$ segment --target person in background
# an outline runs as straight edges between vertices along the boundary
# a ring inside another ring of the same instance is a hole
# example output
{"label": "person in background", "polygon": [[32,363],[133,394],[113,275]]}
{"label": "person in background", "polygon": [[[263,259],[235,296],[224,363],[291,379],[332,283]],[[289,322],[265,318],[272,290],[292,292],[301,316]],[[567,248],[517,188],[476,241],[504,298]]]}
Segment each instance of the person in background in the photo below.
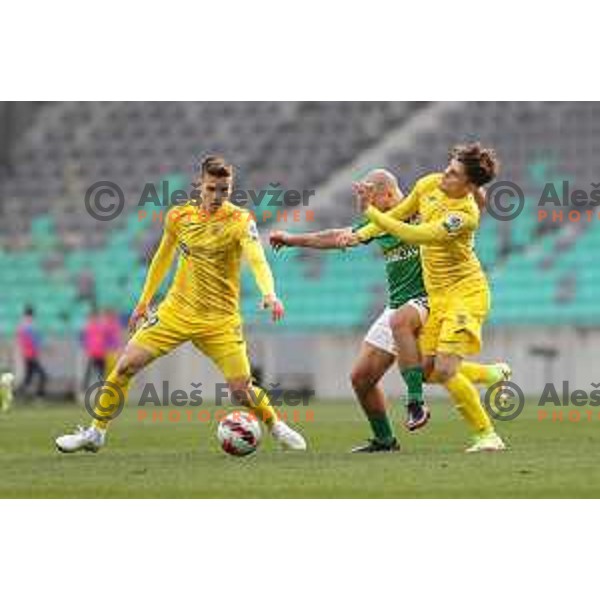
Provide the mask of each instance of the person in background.
{"label": "person in background", "polygon": [[81,340],[87,360],[85,372],[82,384],[82,387],[85,391],[93,381],[103,381],[105,375],[107,351],[107,338],[103,319],[95,308],[90,314],[82,332]]}
{"label": "person in background", "polygon": [[24,314],[17,328],[17,345],[24,364],[25,375],[22,385],[22,391],[27,394],[35,376],[37,379],[37,387],[36,394],[38,398],[44,398],[48,376],[40,361],[40,353],[42,342],[41,336],[35,324],[35,316],[33,307],[27,306],[24,311]]}

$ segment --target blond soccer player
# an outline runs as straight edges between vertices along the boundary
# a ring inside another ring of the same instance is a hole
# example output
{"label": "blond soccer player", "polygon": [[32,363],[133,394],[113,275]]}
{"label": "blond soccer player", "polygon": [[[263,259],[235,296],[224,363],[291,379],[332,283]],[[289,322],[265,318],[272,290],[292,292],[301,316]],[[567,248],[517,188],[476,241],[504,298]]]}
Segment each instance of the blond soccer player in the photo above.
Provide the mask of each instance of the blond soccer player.
{"label": "blond soccer player", "polygon": [[[56,439],[56,446],[61,452],[97,451],[105,444],[107,428],[119,407],[111,388],[118,388],[124,398],[132,378],[153,361],[189,341],[203,354],[212,360],[221,372],[233,396],[247,406],[268,428],[275,439],[286,448],[303,451],[307,446],[303,437],[278,418],[265,392],[252,384],[250,368],[242,327],[239,302],[240,288],[240,270],[242,258],[247,259],[262,295],[263,308],[271,308],[273,321],[283,318],[284,308],[275,293],[273,277],[262,248],[254,220],[248,211],[239,208],[229,202],[232,187],[233,169],[220,156],[204,159],[195,187],[200,190],[200,198],[174,208],[167,214],[162,240],[150,266],[142,295],[131,317],[130,326],[135,332],[108,378],[95,406],[96,417],[90,426]],[[179,253],[178,269],[168,293],[155,315],[148,315],[149,306],[171,266],[178,249]]]}

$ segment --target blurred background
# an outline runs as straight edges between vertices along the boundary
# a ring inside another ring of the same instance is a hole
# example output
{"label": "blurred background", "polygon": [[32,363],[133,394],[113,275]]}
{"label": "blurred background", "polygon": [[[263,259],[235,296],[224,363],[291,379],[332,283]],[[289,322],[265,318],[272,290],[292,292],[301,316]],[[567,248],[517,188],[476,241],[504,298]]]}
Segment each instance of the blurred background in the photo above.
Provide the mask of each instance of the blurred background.
{"label": "blurred background", "polygon": [[[387,167],[396,174],[406,192],[420,175],[445,166],[449,147],[471,139],[496,148],[503,165],[501,179],[515,181],[526,193],[525,209],[514,221],[502,222],[485,215],[477,242],[478,253],[492,283],[493,309],[485,334],[484,358],[509,360],[514,366],[514,380],[528,393],[540,392],[546,382],[571,381],[571,387],[585,389],[600,376],[595,359],[600,350],[600,224],[596,207],[563,207],[564,221],[538,219],[538,200],[547,182],[592,192],[594,182],[600,182],[600,103],[559,102],[1,102],[0,107],[0,368],[16,371],[19,384],[29,375],[28,395],[52,398],[75,397],[96,372],[109,367],[125,338],[123,326],[141,291],[147,267],[161,234],[161,224],[151,216],[151,205],[143,218],[138,204],[146,183],[155,183],[162,202],[164,181],[171,190],[188,190],[194,157],[219,152],[237,167],[237,187],[258,190],[286,189],[316,191],[295,223],[288,208],[287,223],[265,213],[265,204],[255,209],[263,240],[272,227],[301,230],[348,226],[356,216],[349,185],[372,167]],[[374,246],[343,253],[289,250],[279,255],[268,254],[288,315],[283,323],[274,327],[257,308],[259,296],[249,271],[243,273],[242,301],[252,360],[266,382],[312,388],[320,398],[351,397],[348,375],[360,341],[387,301],[384,262]],[[219,378],[210,365],[186,346],[162,360],[138,378],[138,383],[166,378],[185,389],[198,380],[209,386]],[[114,220],[102,222],[91,217],[84,204],[85,191],[97,181],[113,181],[125,192],[125,210]],[[392,372],[385,381],[389,392],[401,393],[400,377]],[[579,211],[581,218],[566,219],[569,210]]]}

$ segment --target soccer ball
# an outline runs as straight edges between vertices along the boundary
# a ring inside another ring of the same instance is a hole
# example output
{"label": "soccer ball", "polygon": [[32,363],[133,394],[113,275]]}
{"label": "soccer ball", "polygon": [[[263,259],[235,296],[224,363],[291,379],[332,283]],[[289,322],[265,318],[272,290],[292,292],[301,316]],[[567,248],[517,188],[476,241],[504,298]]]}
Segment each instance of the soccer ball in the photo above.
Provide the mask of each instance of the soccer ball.
{"label": "soccer ball", "polygon": [[217,434],[222,449],[228,454],[236,456],[246,456],[256,451],[262,436],[262,431],[257,418],[244,411],[237,411],[228,414],[219,424]]}

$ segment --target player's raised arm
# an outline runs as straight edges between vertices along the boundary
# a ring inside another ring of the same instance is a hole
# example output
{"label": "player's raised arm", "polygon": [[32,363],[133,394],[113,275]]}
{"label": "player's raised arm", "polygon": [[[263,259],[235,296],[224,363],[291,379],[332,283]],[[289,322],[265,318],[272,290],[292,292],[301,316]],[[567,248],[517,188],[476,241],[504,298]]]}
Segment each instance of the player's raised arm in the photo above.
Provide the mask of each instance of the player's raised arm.
{"label": "player's raised arm", "polygon": [[278,321],[284,317],[284,309],[283,304],[277,297],[275,290],[275,285],[273,275],[264,253],[255,222],[249,218],[244,228],[241,239],[243,255],[248,262],[258,287],[262,295],[262,307],[266,309],[271,309],[272,317],[273,321]]}
{"label": "player's raised arm", "polygon": [[[403,221],[414,215],[418,211],[420,191],[418,183],[408,196],[403,198],[399,197],[392,208],[384,212],[392,220]],[[370,206],[374,206],[381,210],[386,208],[381,204],[382,200],[381,195],[378,195],[376,186],[369,182],[354,184],[353,189],[356,197],[357,197],[360,210],[364,210]],[[371,222],[359,229],[356,233],[360,242],[364,243],[382,234],[385,231],[380,227],[371,218]]]}
{"label": "player's raised arm", "polygon": [[358,237],[354,234],[353,229],[349,228],[329,229],[310,233],[294,234],[284,231],[272,231],[269,237],[269,241],[272,247],[277,251],[284,247],[300,247],[316,249],[339,249],[357,245],[361,242]]}
{"label": "player's raised arm", "polygon": [[398,221],[387,214],[381,212],[373,206],[369,206],[365,212],[366,216],[375,224],[383,230],[409,244],[422,245],[430,245],[443,244],[451,238],[466,231],[474,231],[478,225],[477,217],[462,211],[448,214],[444,219],[425,224],[413,225]]}
{"label": "player's raised arm", "polygon": [[131,316],[129,323],[130,330],[134,330],[139,320],[145,316],[149,306],[171,266],[176,250],[176,237],[172,230],[166,225],[164,229],[160,244],[150,264],[141,296]]}

